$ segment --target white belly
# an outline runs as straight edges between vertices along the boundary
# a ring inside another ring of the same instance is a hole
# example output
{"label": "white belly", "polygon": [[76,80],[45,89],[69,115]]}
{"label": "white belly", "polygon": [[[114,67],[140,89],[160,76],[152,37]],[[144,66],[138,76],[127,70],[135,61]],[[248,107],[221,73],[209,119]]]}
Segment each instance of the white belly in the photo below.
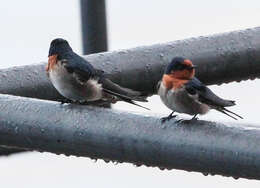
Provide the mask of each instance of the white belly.
{"label": "white belly", "polygon": [[208,112],[210,108],[209,107],[208,105],[204,104],[201,103],[194,98],[189,95],[184,88],[178,89],[177,91],[171,90],[167,90],[163,84],[161,82],[158,92],[158,94],[165,105],[170,109],[177,112],[181,113],[185,113],[191,115],[200,114],[204,114]]}
{"label": "white belly", "polygon": [[88,80],[84,85],[79,83],[72,74],[69,74],[65,68],[58,64],[57,67],[55,67],[49,71],[49,77],[53,85],[58,91],[60,94],[69,99],[75,101],[93,101],[98,100],[102,98],[102,92],[101,85],[96,82],[98,81],[92,80]]}

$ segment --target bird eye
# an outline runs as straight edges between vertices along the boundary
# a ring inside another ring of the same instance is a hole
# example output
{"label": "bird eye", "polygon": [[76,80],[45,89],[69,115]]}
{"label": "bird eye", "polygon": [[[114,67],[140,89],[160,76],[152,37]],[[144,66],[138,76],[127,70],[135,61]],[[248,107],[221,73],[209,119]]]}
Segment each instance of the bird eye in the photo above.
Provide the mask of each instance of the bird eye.
{"label": "bird eye", "polygon": [[61,62],[63,64],[67,64],[68,62],[68,60],[66,59],[62,59]]}
{"label": "bird eye", "polygon": [[186,67],[187,66],[183,64],[179,64],[178,69],[180,70],[184,70]]}

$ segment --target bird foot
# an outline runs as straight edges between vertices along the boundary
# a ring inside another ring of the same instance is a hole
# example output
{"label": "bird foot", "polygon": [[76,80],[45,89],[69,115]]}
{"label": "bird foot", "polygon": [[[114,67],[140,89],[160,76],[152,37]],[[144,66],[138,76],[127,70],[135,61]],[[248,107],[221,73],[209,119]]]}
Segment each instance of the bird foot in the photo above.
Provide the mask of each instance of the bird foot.
{"label": "bird foot", "polygon": [[67,98],[63,99],[57,100],[62,103],[60,104],[69,103],[73,103],[73,101],[69,99],[65,99]]}
{"label": "bird foot", "polygon": [[176,118],[178,116],[176,115],[172,115],[165,117],[161,118],[161,122],[164,123],[167,121],[171,120],[172,118]]}
{"label": "bird foot", "polygon": [[198,121],[198,118],[196,117],[194,117],[189,120],[191,121]]}
{"label": "bird foot", "polygon": [[177,122],[175,123],[182,123],[188,120],[180,119],[179,119],[175,121]]}
{"label": "bird foot", "polygon": [[188,124],[194,123],[199,120],[198,119],[197,117],[194,117],[189,120],[180,119],[175,122],[179,123]]}
{"label": "bird foot", "polygon": [[60,100],[61,104],[69,103],[70,104],[75,104],[84,105],[88,103],[85,101],[76,101],[68,99],[60,99],[59,102]]}

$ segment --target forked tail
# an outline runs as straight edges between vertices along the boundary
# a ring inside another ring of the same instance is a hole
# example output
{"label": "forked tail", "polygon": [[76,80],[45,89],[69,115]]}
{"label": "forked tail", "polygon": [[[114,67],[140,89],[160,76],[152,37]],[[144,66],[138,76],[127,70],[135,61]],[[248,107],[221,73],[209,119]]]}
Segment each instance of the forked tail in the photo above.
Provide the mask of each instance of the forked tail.
{"label": "forked tail", "polygon": [[[221,112],[226,115],[236,120],[239,120],[237,118],[243,119],[243,117],[229,110],[228,110],[224,107],[219,107],[214,109],[219,110],[217,111]],[[229,114],[231,114],[235,115],[233,116]]]}
{"label": "forked tail", "polygon": [[103,88],[103,90],[104,92],[117,97],[123,101],[134,105],[138,106],[147,110],[151,110],[150,109],[140,105],[134,102],[133,100],[135,100],[133,97],[133,99],[127,96],[122,95],[109,90]]}

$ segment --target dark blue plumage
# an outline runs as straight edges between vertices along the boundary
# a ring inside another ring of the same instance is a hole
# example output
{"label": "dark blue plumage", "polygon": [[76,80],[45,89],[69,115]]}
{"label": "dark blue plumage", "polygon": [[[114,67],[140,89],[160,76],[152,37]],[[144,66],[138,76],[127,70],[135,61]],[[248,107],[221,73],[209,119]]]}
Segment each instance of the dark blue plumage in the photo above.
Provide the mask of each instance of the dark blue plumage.
{"label": "dark blue plumage", "polygon": [[[161,99],[167,107],[174,111],[167,117],[163,118],[163,121],[170,120],[173,116],[173,112],[185,113],[187,114],[194,115],[194,120],[197,114],[206,114],[210,109],[214,109],[219,111],[235,119],[237,117],[242,118],[242,117],[235,113],[224,108],[235,105],[235,101],[222,99],[216,95],[207,87],[202,83],[195,77],[195,67],[191,61],[187,59],[180,57],[173,58],[173,59],[165,69],[162,81],[159,86],[158,93]],[[235,115],[236,117],[234,117],[227,113]]]}
{"label": "dark blue plumage", "polygon": [[80,56],[74,52],[67,41],[63,39],[59,38],[52,41],[50,46],[49,53],[49,60],[48,65],[46,69],[51,80],[55,88],[65,97],[70,99],[74,101],[88,101],[105,100],[113,102],[120,100],[139,106],[132,100],[146,102],[146,96],[143,96],[140,92],[131,90],[131,89],[121,87],[111,81],[107,78],[102,70],[95,69],[90,63]]}

